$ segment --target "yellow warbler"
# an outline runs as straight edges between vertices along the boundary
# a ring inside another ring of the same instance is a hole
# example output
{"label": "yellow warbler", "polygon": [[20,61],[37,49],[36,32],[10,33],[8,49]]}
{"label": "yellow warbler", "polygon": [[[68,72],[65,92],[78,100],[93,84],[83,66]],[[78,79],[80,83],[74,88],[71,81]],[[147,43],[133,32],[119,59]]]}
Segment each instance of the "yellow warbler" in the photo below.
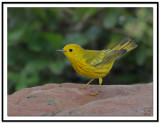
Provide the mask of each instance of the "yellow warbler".
{"label": "yellow warbler", "polygon": [[[70,44],[66,45],[63,49],[59,49],[56,51],[59,51],[63,52],[65,56],[69,59],[75,71],[81,75],[91,78],[93,78],[87,83],[88,84],[82,88],[87,88],[87,85],[90,84],[94,79],[99,78],[99,85],[103,84],[102,83],[102,78],[106,76],[110,71],[113,65],[114,61],[124,54],[125,53],[130,51],[137,47],[137,46],[134,42],[134,41],[129,38],[124,38],[115,48],[111,49],[107,49],[98,51],[99,50],[86,50],[84,49],[80,46],[76,44]],[[95,93],[91,93],[91,95],[95,95],[99,93],[97,90]]]}

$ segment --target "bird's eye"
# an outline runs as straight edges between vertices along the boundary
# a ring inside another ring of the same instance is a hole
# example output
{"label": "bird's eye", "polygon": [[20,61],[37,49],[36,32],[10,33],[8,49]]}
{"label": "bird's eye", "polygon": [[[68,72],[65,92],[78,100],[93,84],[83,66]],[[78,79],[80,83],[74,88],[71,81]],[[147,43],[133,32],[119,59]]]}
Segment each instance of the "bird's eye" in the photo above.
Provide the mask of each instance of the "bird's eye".
{"label": "bird's eye", "polygon": [[74,50],[70,49],[68,50],[71,52]]}

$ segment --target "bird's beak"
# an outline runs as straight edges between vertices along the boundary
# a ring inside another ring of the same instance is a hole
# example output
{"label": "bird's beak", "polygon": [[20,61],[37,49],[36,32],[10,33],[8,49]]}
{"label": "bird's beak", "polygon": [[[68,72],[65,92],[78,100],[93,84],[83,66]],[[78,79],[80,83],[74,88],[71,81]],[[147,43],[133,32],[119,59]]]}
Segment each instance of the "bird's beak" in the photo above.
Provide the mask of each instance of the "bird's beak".
{"label": "bird's beak", "polygon": [[62,49],[58,49],[55,51],[66,52],[66,51]]}

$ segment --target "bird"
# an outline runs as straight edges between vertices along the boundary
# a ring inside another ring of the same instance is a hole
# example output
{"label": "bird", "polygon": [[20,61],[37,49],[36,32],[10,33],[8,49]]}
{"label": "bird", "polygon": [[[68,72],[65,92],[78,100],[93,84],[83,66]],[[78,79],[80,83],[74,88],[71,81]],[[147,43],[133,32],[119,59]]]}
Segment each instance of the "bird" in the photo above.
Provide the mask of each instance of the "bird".
{"label": "bird", "polygon": [[[103,80],[102,79],[109,74],[109,73],[112,68],[115,61],[116,60],[126,53],[132,50],[137,47],[137,44],[130,38],[124,38],[124,39],[120,41],[120,42],[117,46],[112,49],[96,50],[90,50],[82,48],[80,45],[76,44],[68,44],[62,49],[57,49],[57,51],[63,52],[66,57],[68,58],[72,65],[75,71],[81,75],[87,77],[92,79],[84,86],[79,89],[86,89],[91,82],[96,79],[99,79],[99,85],[98,89],[101,85]],[[93,93],[89,93],[89,95],[96,95],[100,93],[101,92],[97,90]]]}

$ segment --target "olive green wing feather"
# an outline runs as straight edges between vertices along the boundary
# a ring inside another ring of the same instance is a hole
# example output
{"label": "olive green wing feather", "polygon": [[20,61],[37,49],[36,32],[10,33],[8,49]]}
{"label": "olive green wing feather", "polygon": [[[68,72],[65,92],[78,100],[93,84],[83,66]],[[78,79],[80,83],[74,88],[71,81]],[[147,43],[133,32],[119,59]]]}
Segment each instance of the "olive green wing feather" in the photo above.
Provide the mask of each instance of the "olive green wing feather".
{"label": "olive green wing feather", "polygon": [[86,57],[84,54],[85,60],[86,58],[86,63],[94,67],[99,65],[104,64],[111,61],[116,59],[118,58],[126,52],[127,51],[123,49],[121,50],[113,50],[107,49],[109,50],[95,51],[89,51],[91,52],[87,51],[86,55],[87,53]]}
{"label": "olive green wing feather", "polygon": [[105,52],[104,51],[92,50],[85,50],[85,52],[83,56],[83,57],[85,60],[85,62],[91,66],[93,66],[101,62],[102,62],[103,59],[105,55]]}
{"label": "olive green wing feather", "polygon": [[94,65],[94,67],[100,65],[104,64],[117,59],[125,53],[128,52],[126,50],[122,49],[120,50],[112,50],[108,52],[106,52],[104,57],[102,61]]}
{"label": "olive green wing feather", "polygon": [[132,39],[128,38],[125,38],[122,40],[121,41],[113,50],[118,50],[123,49],[127,50],[128,53],[130,51],[137,47],[137,45]]}
{"label": "olive green wing feather", "polygon": [[87,60],[86,58],[86,63],[90,64],[91,66],[96,67],[96,66],[104,64],[109,62],[115,60],[121,56],[125,53],[130,51],[137,47],[137,45],[133,40],[129,38],[126,38],[122,40],[114,49],[110,50],[103,50],[98,52],[94,55],[95,54],[91,54],[88,58]]}

